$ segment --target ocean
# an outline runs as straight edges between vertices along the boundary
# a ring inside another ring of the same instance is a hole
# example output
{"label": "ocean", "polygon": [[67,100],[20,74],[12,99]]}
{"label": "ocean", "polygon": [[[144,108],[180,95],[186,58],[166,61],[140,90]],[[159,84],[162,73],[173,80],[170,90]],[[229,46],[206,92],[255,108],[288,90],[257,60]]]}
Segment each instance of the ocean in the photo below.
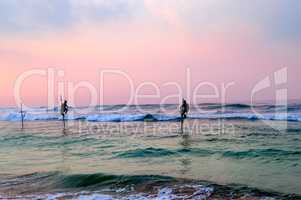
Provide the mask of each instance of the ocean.
{"label": "ocean", "polygon": [[114,105],[87,107],[72,107],[68,115],[65,129],[57,107],[51,108],[41,107],[25,109],[24,128],[21,129],[21,117],[18,108],[0,108],[0,199],[79,199],[104,200],[129,199],[134,200],[165,199],[243,199],[247,200],[260,199],[301,199],[301,104],[291,103],[286,106],[261,103],[251,106],[247,104],[219,104],[209,103],[191,106],[188,117],[185,121],[183,131],[180,130],[180,120],[178,112],[178,105]]}

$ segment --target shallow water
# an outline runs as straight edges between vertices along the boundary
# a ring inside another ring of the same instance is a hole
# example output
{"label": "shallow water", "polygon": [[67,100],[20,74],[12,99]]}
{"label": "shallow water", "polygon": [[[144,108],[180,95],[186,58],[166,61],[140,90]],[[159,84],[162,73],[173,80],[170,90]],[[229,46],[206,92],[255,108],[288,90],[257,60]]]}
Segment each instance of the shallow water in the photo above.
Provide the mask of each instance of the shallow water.
{"label": "shallow water", "polygon": [[0,121],[0,198],[27,199],[205,199],[261,199],[271,197],[278,199],[299,199],[301,195],[301,122],[276,120],[268,121],[241,119],[200,119],[190,118],[185,121],[183,134],[180,130],[180,123],[176,120],[160,121],[90,122],[84,119],[68,121],[64,130],[61,121],[55,120],[25,120],[25,128],[21,131],[19,122],[5,121]]}
{"label": "shallow water", "polygon": [[[186,120],[184,134],[179,133],[179,122],[173,122],[90,123],[79,121],[68,122],[66,130],[62,130],[62,123],[58,121],[45,121],[27,122],[25,130],[20,130],[18,122],[0,122],[0,167],[1,173],[0,190],[3,195],[9,194],[15,196],[21,195],[43,194],[72,192],[93,191],[112,189],[138,192],[137,185],[144,185],[147,190],[139,189],[146,193],[150,192],[153,184],[160,189],[174,187],[179,183],[207,186],[214,191],[219,187],[210,185],[214,183],[226,186],[236,184],[271,192],[276,191],[282,194],[301,194],[301,139],[300,135],[301,127],[298,122],[289,122],[287,131],[278,132],[260,121],[226,120],[222,124],[231,125],[232,129],[221,128],[217,124],[222,123],[215,120]],[[193,128],[191,132],[188,128],[198,125],[200,127],[215,127],[198,132]],[[159,180],[163,178],[162,185]]]}

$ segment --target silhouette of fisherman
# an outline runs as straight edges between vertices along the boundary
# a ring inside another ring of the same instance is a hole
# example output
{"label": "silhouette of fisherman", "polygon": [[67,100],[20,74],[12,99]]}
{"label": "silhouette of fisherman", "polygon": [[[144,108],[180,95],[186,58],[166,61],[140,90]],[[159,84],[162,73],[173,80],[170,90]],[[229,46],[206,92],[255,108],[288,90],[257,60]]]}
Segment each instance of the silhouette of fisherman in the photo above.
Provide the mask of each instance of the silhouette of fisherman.
{"label": "silhouette of fisherman", "polygon": [[61,113],[63,120],[64,126],[65,128],[65,116],[68,112],[68,107],[67,100],[65,100],[61,105]]}
{"label": "silhouette of fisherman", "polygon": [[181,130],[183,133],[183,127],[184,119],[186,118],[189,111],[189,105],[184,98],[183,100],[182,98],[182,105],[180,106],[181,122]]}

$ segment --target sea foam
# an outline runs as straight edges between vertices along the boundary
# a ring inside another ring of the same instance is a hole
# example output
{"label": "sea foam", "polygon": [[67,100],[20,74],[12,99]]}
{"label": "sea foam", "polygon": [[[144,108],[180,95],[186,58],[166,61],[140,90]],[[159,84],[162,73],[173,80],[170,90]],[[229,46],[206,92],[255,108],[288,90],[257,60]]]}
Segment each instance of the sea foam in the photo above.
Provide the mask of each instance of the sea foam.
{"label": "sea foam", "polygon": [[[293,121],[301,121],[301,106],[293,104],[287,107],[271,105],[260,105],[252,107],[252,106],[244,104],[229,104],[225,105],[215,104],[203,104],[196,106],[193,105],[187,117],[189,119],[198,119],[202,120],[209,119],[209,120],[224,119],[259,120]],[[116,108],[123,108],[120,106],[107,106],[102,109],[97,107],[85,108],[70,108],[70,112],[65,117],[66,120],[82,120],[92,122],[121,122],[144,121],[179,121],[180,117],[176,106],[175,104],[171,110],[170,106],[150,105],[136,107],[134,106],[129,106],[124,110],[119,110]],[[62,117],[58,111],[54,109],[48,109],[45,107],[40,107],[36,108],[31,108],[24,110],[25,114],[24,121],[51,120],[62,120]],[[0,121],[21,121],[21,115],[19,109],[15,108],[0,108]],[[161,110],[163,106],[165,110]]]}

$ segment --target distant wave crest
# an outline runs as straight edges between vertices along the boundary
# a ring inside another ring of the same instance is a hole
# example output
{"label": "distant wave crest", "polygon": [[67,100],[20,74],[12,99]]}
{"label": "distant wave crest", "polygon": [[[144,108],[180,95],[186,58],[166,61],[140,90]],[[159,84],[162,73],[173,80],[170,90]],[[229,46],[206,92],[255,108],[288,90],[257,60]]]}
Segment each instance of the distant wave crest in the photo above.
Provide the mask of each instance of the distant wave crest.
{"label": "distant wave crest", "polygon": [[[66,120],[83,120],[93,122],[126,122],[143,121],[156,122],[173,121],[177,121],[181,120],[180,116],[175,115],[161,114],[93,114],[91,115],[70,115],[66,116]],[[288,121],[301,121],[301,114],[266,114],[244,113],[222,113],[220,114],[193,114],[186,117],[189,119],[211,120],[224,119],[233,120],[237,119],[248,120],[265,120]],[[60,115],[50,114],[34,114],[26,113],[24,120],[27,121],[36,121],[62,120],[62,117]],[[0,121],[21,121],[21,117],[20,113],[13,112],[0,115]]]}
{"label": "distant wave crest", "polygon": [[[247,104],[225,104],[205,103],[207,104],[191,105],[190,111],[188,115],[188,119],[207,119],[211,120],[220,119],[229,119],[233,120],[237,119],[248,120],[267,120],[290,121],[301,121],[301,104],[280,105],[264,104],[249,105]],[[68,120],[83,120],[93,122],[121,122],[144,121],[149,121],[153,122],[162,121],[179,121],[180,117],[178,113],[178,105],[172,104],[168,105],[144,105],[136,106],[132,105],[130,106],[122,105],[87,107],[70,107],[70,111],[66,118]],[[58,112],[56,106],[52,109],[48,109],[45,107],[40,107],[36,108],[31,108],[26,110],[25,121],[48,120],[62,120],[61,116]],[[0,121],[21,121],[21,116],[19,110],[15,108],[0,108]],[[123,110],[118,110],[121,108],[127,108]]]}

